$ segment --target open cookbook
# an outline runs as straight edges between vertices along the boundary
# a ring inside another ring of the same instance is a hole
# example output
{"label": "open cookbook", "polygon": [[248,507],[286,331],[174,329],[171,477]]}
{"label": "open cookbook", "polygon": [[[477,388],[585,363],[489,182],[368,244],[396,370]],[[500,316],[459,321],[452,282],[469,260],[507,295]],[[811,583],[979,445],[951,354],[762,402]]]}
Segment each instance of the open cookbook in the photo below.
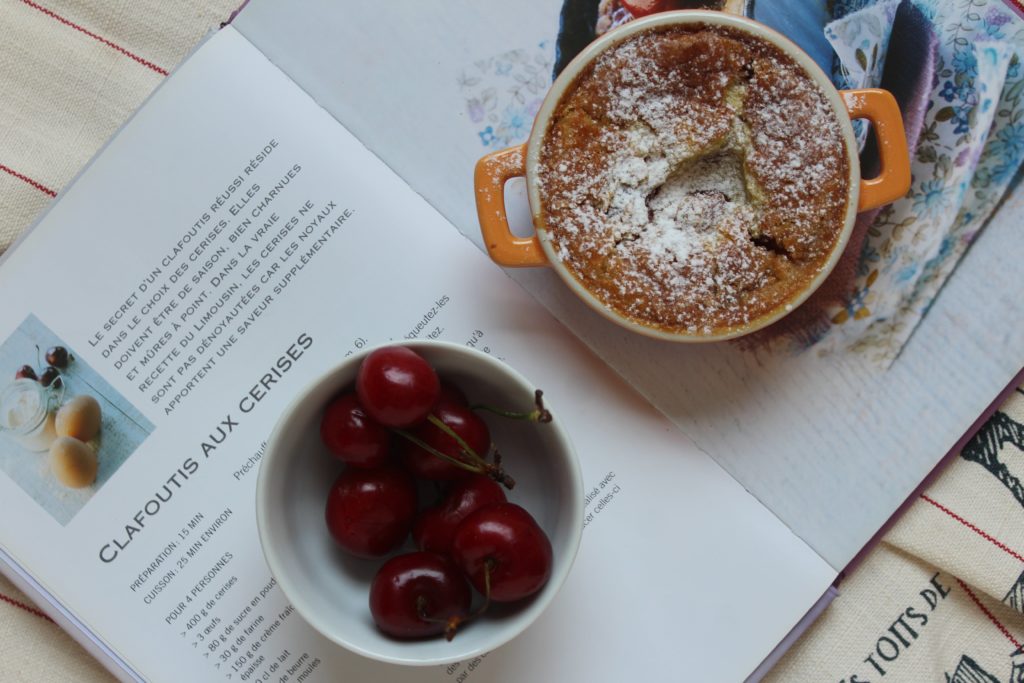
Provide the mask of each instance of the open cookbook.
{"label": "open cookbook", "polygon": [[[1024,366],[1024,350],[1010,343],[1024,332],[1024,315],[1013,268],[1024,256],[1012,219],[1017,195],[993,218],[893,363],[884,367],[854,353],[673,345],[629,334],[589,311],[546,271],[503,272],[481,249],[470,181],[482,138],[467,124],[466,95],[474,68],[500,54],[550,54],[561,8],[558,2],[378,4],[252,1],[229,25],[211,36],[171,75],[0,263],[0,373],[13,373],[52,346],[71,352],[60,380],[35,397],[3,391],[0,408],[18,427],[0,446],[0,489],[7,521],[0,532],[2,569],[124,681],[493,681],[670,679],[727,681],[756,677],[835,595],[837,577]],[[506,361],[540,387],[572,439],[583,466],[587,505],[582,545],[570,576],[550,609],[518,639],[482,658],[426,669],[377,663],[341,649],[314,632],[289,605],[264,563],[256,529],[254,493],[263,447],[279,413],[306,384],[355,350],[387,340],[443,339],[480,349]],[[33,405],[79,398],[100,405],[96,482],[80,490],[63,486],[77,474],[52,470],[38,443],[53,426],[45,415],[33,427]],[[512,187],[507,201],[528,221],[524,197]]]}

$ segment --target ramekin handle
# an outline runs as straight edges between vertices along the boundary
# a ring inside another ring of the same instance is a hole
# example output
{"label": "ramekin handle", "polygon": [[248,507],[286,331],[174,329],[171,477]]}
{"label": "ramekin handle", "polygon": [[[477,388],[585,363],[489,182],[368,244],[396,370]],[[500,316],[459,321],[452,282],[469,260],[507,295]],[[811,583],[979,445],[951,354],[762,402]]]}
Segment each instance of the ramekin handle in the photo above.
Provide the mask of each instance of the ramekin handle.
{"label": "ramekin handle", "polygon": [[911,180],[910,161],[901,112],[895,99],[889,91],[878,89],[860,89],[839,91],[852,119],[862,118],[871,121],[878,145],[881,171],[875,178],[861,179],[858,208],[858,212],[882,206],[905,196],[910,187]]}
{"label": "ramekin handle", "polygon": [[484,241],[490,256],[497,264],[508,267],[533,267],[550,265],[535,234],[529,237],[518,237],[512,234],[508,221],[504,198],[504,186],[509,179],[525,175],[526,144],[488,154],[478,161],[475,168],[474,181],[478,216]]}

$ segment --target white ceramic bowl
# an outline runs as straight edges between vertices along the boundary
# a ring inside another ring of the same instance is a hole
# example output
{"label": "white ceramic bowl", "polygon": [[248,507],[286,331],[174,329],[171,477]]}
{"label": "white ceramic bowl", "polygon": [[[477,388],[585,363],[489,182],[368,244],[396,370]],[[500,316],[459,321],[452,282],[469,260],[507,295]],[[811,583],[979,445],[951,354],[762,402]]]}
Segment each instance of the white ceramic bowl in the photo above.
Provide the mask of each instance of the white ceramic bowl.
{"label": "white ceramic bowl", "polygon": [[[256,508],[260,539],[269,568],[297,612],[323,636],[354,652],[373,659],[401,665],[438,665],[468,659],[499,647],[526,629],[549,605],[566,578],[577,552],[583,528],[584,491],[578,459],[553,407],[554,421],[543,425],[483,415],[503,456],[503,467],[517,482],[507,497],[530,512],[551,539],[554,560],[551,577],[541,592],[515,605],[492,605],[486,616],[466,625],[450,643],[441,637],[407,642],[385,636],[375,626],[368,608],[369,583],[384,560],[355,559],[337,546],[327,531],[324,516],[327,492],[343,466],[325,449],[318,435],[323,408],[335,394],[352,387],[361,361],[372,348],[352,356],[306,387],[282,414],[266,446],[257,483]],[[524,410],[532,408],[535,386],[505,364],[484,353],[446,342],[415,342],[407,345],[425,357],[443,378],[461,387],[471,401]],[[410,540],[397,554],[415,549]]]}

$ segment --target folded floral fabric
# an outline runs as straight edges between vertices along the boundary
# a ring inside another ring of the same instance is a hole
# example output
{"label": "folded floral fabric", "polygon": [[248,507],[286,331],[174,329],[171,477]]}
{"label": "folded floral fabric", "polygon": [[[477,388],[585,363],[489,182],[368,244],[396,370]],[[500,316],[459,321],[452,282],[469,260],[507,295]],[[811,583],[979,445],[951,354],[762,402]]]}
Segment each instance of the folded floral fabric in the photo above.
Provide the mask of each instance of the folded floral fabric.
{"label": "folded floral fabric", "polygon": [[460,93],[465,102],[465,110],[469,122],[474,128],[482,146],[489,150],[496,150],[520,143],[528,137],[536,114],[550,85],[552,62],[550,41],[542,41],[537,46],[512,50],[468,64],[458,73],[457,82]]}
{"label": "folded floral fabric", "polygon": [[[840,89],[850,89],[879,87],[882,82],[884,67],[897,11],[903,0],[878,0],[875,5],[870,5],[848,15],[846,19],[833,22],[826,27],[825,34],[836,53],[835,58],[834,82]],[[867,138],[868,128],[863,121],[855,120],[853,124],[862,148]]]}
{"label": "folded floral fabric", "polygon": [[[812,340],[817,350],[864,353],[886,367],[895,359],[967,249],[1006,193],[1024,158],[1024,78],[1020,62],[1024,48],[1024,19],[1010,0],[917,0],[911,4],[929,21],[938,38],[935,70],[919,143],[912,153],[912,186],[907,196],[884,209],[870,228],[859,253],[855,280],[842,306],[830,312],[830,325]],[[836,0],[834,9],[838,19],[826,27],[826,35],[839,56],[835,79],[839,87],[878,87],[881,81],[894,18],[901,3],[890,0]]]}

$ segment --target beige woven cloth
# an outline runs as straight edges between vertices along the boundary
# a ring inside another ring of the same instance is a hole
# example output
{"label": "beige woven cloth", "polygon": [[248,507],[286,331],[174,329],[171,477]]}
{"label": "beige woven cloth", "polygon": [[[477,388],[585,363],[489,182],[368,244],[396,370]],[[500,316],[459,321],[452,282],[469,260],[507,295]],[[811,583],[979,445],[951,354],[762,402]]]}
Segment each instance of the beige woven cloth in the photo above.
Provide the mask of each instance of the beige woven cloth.
{"label": "beige woven cloth", "polygon": [[774,683],[794,681],[841,681],[845,683],[943,681],[950,683],[1016,683],[1024,680],[1024,443],[1024,391],[1018,388],[954,460],[886,535],[881,545],[840,586],[840,594],[811,631],[794,647],[766,680]]}
{"label": "beige woven cloth", "polygon": [[0,17],[4,40],[0,41],[0,137],[0,251],[4,250],[110,137],[202,36],[228,18],[241,0],[1,0]]}
{"label": "beige woven cloth", "polygon": [[[1024,396],[1016,395],[957,459],[841,587],[841,595],[768,678],[772,681],[942,681],[981,683],[1018,681],[1024,674],[1024,606],[1024,407]],[[87,0],[0,0],[0,26],[6,28],[0,46],[0,155],[0,248],[2,252],[76,173],[203,35],[227,18],[240,0]],[[111,681],[110,676],[6,580],[0,578],[0,681]]]}
{"label": "beige woven cloth", "polygon": [[[4,30],[0,48],[0,200],[0,252],[4,251],[60,190],[112,135],[202,36],[225,21],[242,0],[0,0],[0,25]],[[68,636],[31,606],[30,600],[0,576],[0,681],[37,683],[47,681],[108,682],[114,679]]]}

